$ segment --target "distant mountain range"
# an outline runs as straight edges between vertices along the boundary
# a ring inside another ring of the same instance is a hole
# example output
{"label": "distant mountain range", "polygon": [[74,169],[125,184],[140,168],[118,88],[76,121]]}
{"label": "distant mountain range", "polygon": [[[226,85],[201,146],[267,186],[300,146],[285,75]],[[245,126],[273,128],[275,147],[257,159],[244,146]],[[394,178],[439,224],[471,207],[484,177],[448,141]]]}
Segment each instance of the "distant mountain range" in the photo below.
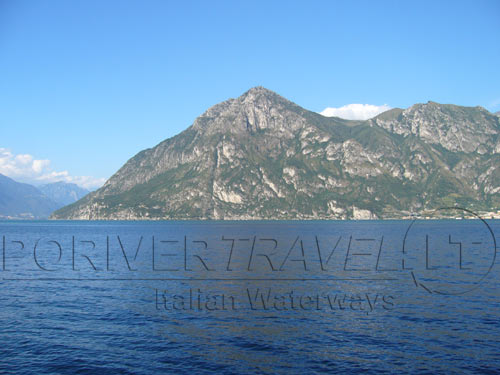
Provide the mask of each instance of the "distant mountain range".
{"label": "distant mountain range", "polygon": [[236,99],[231,99],[211,107],[183,132],[135,155],[107,181],[103,187],[80,200],[55,212],[51,217],[55,219],[360,219],[405,217],[412,214],[425,215],[434,208],[457,205],[477,211],[494,212],[500,209],[500,118],[481,107],[467,107],[431,102],[414,105],[407,109],[393,109],[367,121],[352,121],[328,117],[309,111],[262,87],[255,87]]}
{"label": "distant mountain range", "polygon": [[47,184],[38,187],[39,190],[52,200],[63,206],[73,203],[77,201],[82,198],[89,193],[89,190],[82,188],[75,184],[71,183],[59,182]]}
{"label": "distant mountain range", "polygon": [[17,182],[10,178],[0,174],[0,219],[39,219],[48,218],[51,213],[55,210],[80,199],[90,192],[85,189],[81,188],[74,184],[60,182],[48,184],[38,187],[23,183]]}

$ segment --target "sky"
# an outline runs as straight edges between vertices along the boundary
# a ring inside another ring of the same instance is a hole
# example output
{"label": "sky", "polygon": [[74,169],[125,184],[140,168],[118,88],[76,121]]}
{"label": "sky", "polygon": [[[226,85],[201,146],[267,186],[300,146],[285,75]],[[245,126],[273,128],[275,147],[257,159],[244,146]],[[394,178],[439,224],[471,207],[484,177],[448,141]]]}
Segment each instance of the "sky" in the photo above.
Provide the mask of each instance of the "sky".
{"label": "sky", "polygon": [[63,180],[91,188],[99,186],[140,150],[151,147],[185,129],[209,107],[229,98],[237,97],[253,86],[261,85],[310,110],[334,115],[367,117],[377,112],[377,108],[408,107],[416,103],[431,101],[469,106],[481,105],[491,111],[500,111],[500,1],[219,1],[200,1],[54,0],[48,1],[0,0],[0,173],[27,182],[39,183]]}

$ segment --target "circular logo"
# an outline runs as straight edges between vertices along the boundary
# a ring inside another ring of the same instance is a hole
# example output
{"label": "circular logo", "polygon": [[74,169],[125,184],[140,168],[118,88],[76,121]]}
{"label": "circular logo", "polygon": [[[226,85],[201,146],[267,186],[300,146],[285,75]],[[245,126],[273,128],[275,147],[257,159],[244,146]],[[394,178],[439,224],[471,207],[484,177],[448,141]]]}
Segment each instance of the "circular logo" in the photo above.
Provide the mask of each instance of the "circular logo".
{"label": "circular logo", "polygon": [[404,237],[402,265],[403,269],[409,272],[415,286],[428,292],[446,295],[457,295],[469,292],[477,288],[490,272],[495,262],[496,254],[496,241],[493,231],[486,221],[470,210],[456,207],[447,207],[434,210],[444,216],[458,218],[472,218],[480,220],[424,220],[416,219],[411,222]]}

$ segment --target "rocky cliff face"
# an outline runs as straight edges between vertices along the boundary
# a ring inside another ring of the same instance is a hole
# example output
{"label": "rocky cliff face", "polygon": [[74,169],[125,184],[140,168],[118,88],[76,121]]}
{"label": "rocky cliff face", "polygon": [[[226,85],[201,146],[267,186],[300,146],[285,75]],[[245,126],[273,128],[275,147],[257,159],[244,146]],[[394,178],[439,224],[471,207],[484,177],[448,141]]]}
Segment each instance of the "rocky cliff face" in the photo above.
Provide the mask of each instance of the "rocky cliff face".
{"label": "rocky cliff face", "polygon": [[365,219],[403,216],[442,206],[457,204],[477,210],[500,208],[500,118],[479,107],[470,108],[435,103],[417,104],[405,110],[394,109],[367,121],[350,121],[337,118],[327,118],[304,109],[265,88],[255,87],[236,99],[230,99],[209,109],[182,133],[138,154],[128,161],[102,188],[73,204],[55,212],[52,217],[59,219],[344,219]]}
{"label": "rocky cliff face", "polygon": [[475,152],[482,154],[494,152],[500,153],[500,144],[498,134],[498,122],[493,114],[481,107],[462,107],[454,105],[429,102],[425,104],[417,104],[405,110],[392,110],[370,121],[396,134],[407,136],[411,134],[415,135],[427,143],[440,145],[450,151],[470,153]]}

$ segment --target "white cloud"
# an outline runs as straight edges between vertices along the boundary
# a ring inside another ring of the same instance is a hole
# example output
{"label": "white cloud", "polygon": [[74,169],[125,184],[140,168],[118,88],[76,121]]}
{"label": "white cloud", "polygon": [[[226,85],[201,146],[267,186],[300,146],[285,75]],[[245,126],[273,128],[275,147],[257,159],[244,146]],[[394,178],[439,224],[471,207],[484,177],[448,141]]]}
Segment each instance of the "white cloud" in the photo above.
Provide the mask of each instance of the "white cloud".
{"label": "white cloud", "polygon": [[391,109],[391,107],[385,104],[380,106],[373,105],[369,104],[350,104],[337,108],[333,107],[329,107],[323,110],[320,114],[327,117],[338,117],[349,120],[366,120],[376,116],[381,113]]}
{"label": "white cloud", "polygon": [[61,181],[69,183],[74,183],[89,190],[93,190],[103,185],[106,179],[102,178],[95,178],[91,176],[71,176],[68,171],[64,171],[58,172],[53,170],[50,166],[50,160],[39,160],[28,154],[13,155],[10,150],[4,148],[0,148],[0,173],[17,181],[38,185],[43,184]]}

